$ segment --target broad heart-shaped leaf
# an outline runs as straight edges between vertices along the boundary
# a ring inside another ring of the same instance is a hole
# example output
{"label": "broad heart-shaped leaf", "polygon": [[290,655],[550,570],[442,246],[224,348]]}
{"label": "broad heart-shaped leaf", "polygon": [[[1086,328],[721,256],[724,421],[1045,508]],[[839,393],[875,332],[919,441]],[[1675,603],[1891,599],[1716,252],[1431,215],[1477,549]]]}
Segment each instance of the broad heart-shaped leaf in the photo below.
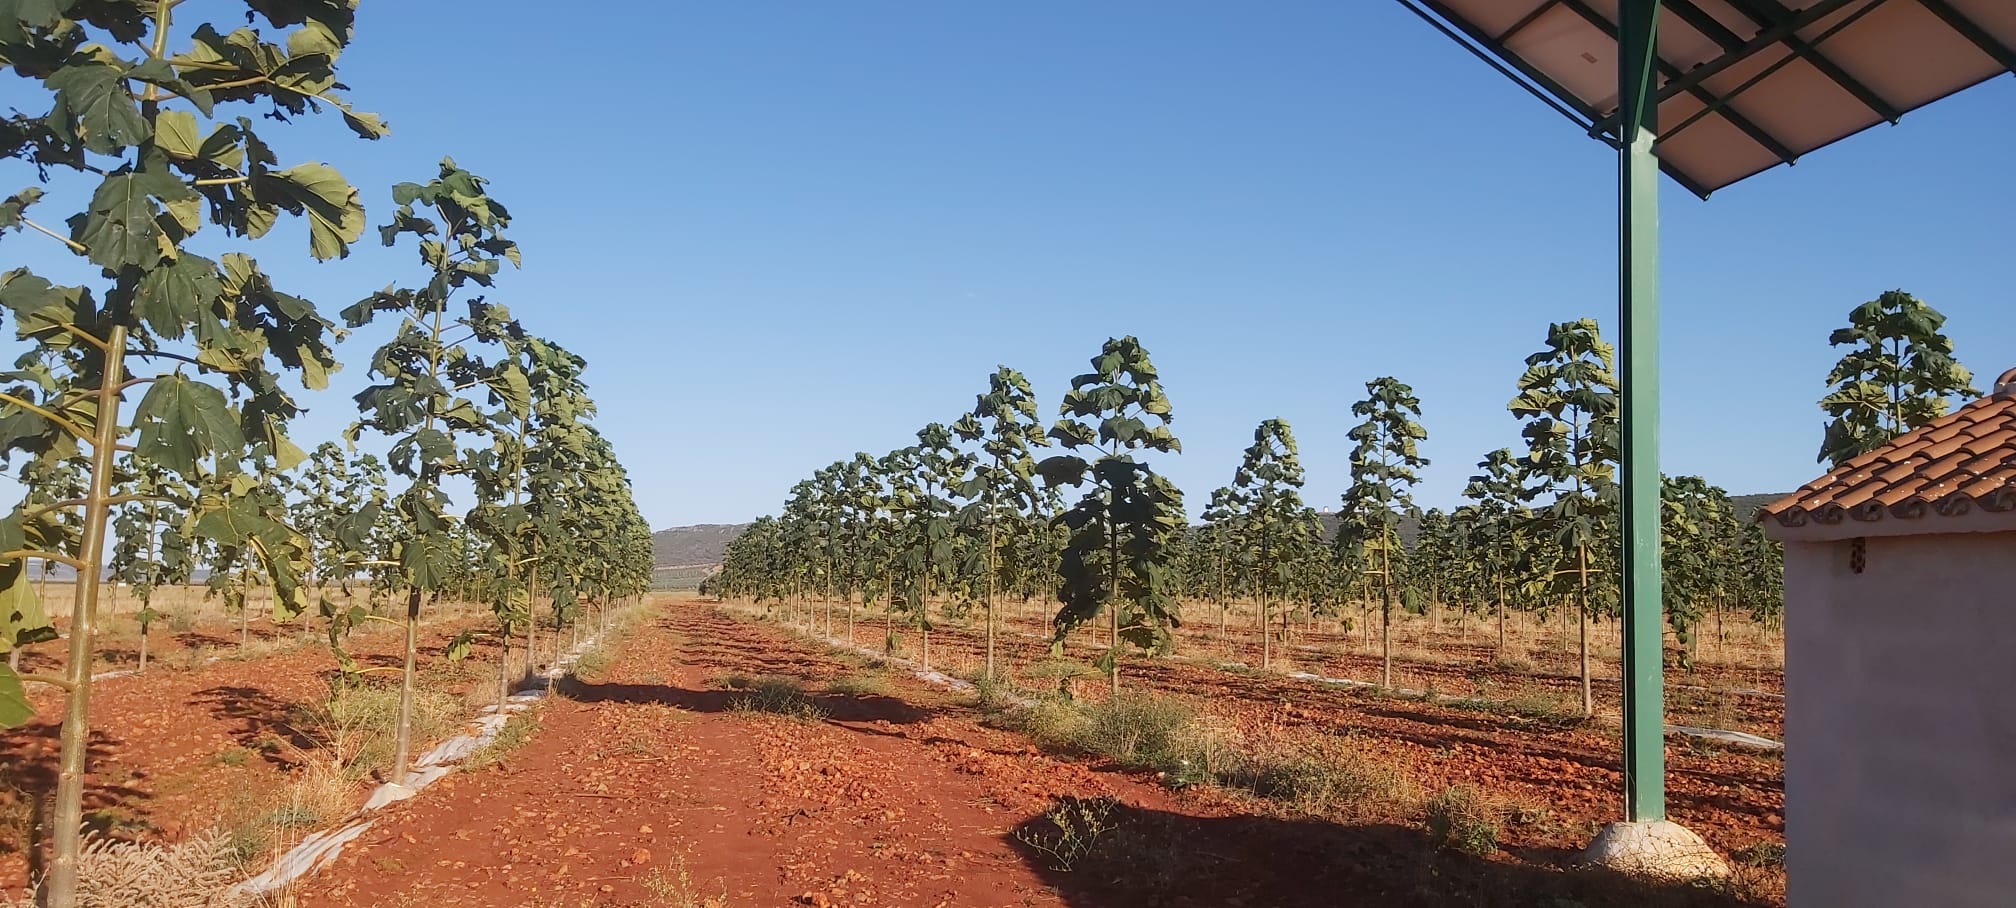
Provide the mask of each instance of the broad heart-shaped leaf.
{"label": "broad heart-shaped leaf", "polygon": [[11,728],[18,727],[33,719],[34,711],[26,699],[23,683],[14,670],[0,661],[0,728]]}
{"label": "broad heart-shaped leaf", "polygon": [[347,256],[348,244],[357,240],[365,228],[365,213],[357,190],[335,169],[323,164],[308,163],[265,174],[258,182],[257,189],[261,201],[278,205],[298,213],[306,211],[310,222],[311,253],[318,261]]}
{"label": "broad heart-shaped leaf", "polygon": [[214,452],[234,452],[243,448],[246,442],[223,393],[214,387],[178,374],[165,376],[155,381],[136,408],[135,417],[139,432],[136,456],[183,475],[193,475],[201,461]]}
{"label": "broad heart-shaped leaf", "polygon": [[134,311],[158,337],[177,340],[185,335],[185,325],[210,317],[211,307],[224,290],[215,263],[200,256],[185,253],[175,260],[148,271],[142,279],[133,298]]}
{"label": "broad heart-shaped leaf", "polygon": [[126,266],[149,266],[161,259],[160,228],[156,222],[157,208],[148,191],[156,180],[143,173],[127,172],[107,176],[94,194],[87,211],[71,218],[72,239],[86,247],[91,261],[115,272]]}
{"label": "broad heart-shaped leaf", "polygon": [[148,136],[148,125],[123,83],[123,68],[103,49],[99,58],[72,59],[45,79],[45,85],[55,92],[55,104],[48,117],[51,130],[67,142],[80,142],[92,152],[109,155],[139,143]]}
{"label": "broad heart-shaped leaf", "polygon": [[57,635],[46,615],[33,585],[28,578],[26,570],[15,571],[8,589],[0,590],[0,653],[8,652],[18,645],[55,639]]}
{"label": "broad heart-shaped leaf", "polygon": [[185,160],[197,157],[202,144],[195,115],[187,110],[164,110],[157,115],[155,138],[156,147],[171,157]]}

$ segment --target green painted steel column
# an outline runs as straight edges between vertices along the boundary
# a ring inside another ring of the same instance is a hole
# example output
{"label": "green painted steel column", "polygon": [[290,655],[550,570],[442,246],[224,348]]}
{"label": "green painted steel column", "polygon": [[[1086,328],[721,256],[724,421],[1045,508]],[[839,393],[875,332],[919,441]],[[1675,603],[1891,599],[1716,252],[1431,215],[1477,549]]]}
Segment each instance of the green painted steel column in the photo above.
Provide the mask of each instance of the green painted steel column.
{"label": "green painted steel column", "polygon": [[1622,426],[1623,608],[1624,617],[1623,690],[1624,768],[1627,821],[1664,820],[1663,628],[1660,506],[1657,285],[1659,172],[1654,150],[1657,122],[1656,37],[1661,0],[1621,0],[1619,31],[1620,125],[1619,206],[1619,293]]}

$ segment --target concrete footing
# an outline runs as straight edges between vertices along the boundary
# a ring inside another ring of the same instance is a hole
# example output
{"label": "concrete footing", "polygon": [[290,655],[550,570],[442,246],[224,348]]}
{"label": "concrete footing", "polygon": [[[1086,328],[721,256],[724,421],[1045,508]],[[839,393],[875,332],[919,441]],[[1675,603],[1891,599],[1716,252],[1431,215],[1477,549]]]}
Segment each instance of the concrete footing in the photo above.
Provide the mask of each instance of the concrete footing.
{"label": "concrete footing", "polygon": [[1661,820],[1648,822],[1622,822],[1609,824],[1602,829],[1583,855],[1584,862],[1633,875],[1658,879],[1683,880],[1727,877],[1731,872],[1729,866],[1699,835],[1671,821]]}

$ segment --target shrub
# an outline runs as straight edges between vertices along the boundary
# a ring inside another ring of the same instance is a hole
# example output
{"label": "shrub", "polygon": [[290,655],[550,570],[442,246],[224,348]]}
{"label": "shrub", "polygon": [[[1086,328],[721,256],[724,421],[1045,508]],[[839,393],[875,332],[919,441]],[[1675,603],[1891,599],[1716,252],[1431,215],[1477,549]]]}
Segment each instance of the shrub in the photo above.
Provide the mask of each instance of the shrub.
{"label": "shrub", "polygon": [[744,692],[730,698],[728,705],[731,710],[743,713],[758,712],[775,714],[802,721],[815,721],[825,718],[826,712],[808,696],[799,682],[784,677],[766,676],[751,680]]}
{"label": "shrub", "polygon": [[1246,758],[1240,766],[1222,775],[1223,784],[1244,788],[1263,797],[1284,802],[1311,813],[1346,812],[1368,815],[1388,813],[1395,804],[1408,800],[1408,784],[1395,767],[1376,760],[1354,749],[1334,747]]}
{"label": "shrub", "polygon": [[1106,757],[1122,765],[1168,771],[1182,768],[1186,760],[1196,754],[1193,744],[1197,730],[1195,711],[1180,701],[1156,695],[1124,693],[1084,707],[1085,724],[1076,743],[1080,749]]}
{"label": "shrub", "polygon": [[1014,833],[1015,838],[1033,850],[1047,856],[1054,870],[1068,873],[1113,827],[1111,815],[1117,803],[1114,799],[1065,797],[1055,802],[1040,821],[1035,821]]}
{"label": "shrub", "polygon": [[826,683],[826,690],[830,693],[849,696],[863,697],[874,696],[878,697],[891,695],[892,687],[888,678],[881,674],[852,674],[837,677]]}
{"label": "shrub", "polygon": [[[395,687],[339,681],[332,683],[330,696],[323,703],[296,716],[295,727],[312,730],[325,741],[335,761],[351,780],[389,769],[395,753],[400,690]],[[440,739],[459,726],[462,705],[457,697],[423,687],[415,690],[411,720],[412,739],[424,750],[427,743]]]}
{"label": "shrub", "polygon": [[78,902],[84,908],[235,908],[249,904],[249,900],[230,893],[238,878],[238,865],[229,835],[213,829],[171,846],[131,843],[89,836],[78,861]]}
{"label": "shrub", "polygon": [[1482,856],[1496,852],[1501,823],[1500,810],[1472,788],[1458,785],[1445,788],[1430,798],[1426,804],[1424,820],[1431,839],[1440,846]]}

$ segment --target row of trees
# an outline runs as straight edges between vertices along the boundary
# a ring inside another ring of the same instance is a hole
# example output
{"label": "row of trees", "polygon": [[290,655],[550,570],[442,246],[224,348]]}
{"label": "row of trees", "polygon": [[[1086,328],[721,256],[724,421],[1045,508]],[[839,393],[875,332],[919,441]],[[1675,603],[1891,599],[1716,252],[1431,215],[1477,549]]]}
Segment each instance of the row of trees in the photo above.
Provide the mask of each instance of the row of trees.
{"label": "row of trees", "polygon": [[[1108,648],[1098,662],[1117,684],[1122,643],[1155,652],[1168,650],[1180,600],[1215,602],[1222,634],[1234,599],[1257,603],[1262,666],[1297,619],[1378,610],[1384,683],[1390,686],[1392,611],[1496,614],[1501,649],[1507,610],[1571,615],[1577,628],[1583,710],[1591,712],[1589,622],[1620,617],[1619,414],[1614,352],[1592,319],[1549,325],[1543,348],[1527,358],[1506,408],[1521,424],[1520,443],[1485,454],[1453,511],[1419,510],[1411,494],[1425,465],[1421,403],[1409,386],[1389,376],[1373,379],[1352,409],[1350,475],[1333,531],[1300,496],[1306,477],[1287,421],[1263,421],[1229,484],[1214,491],[1196,527],[1182,520],[1182,494],[1141,457],[1181,451],[1167,426],[1171,408],[1145,352],[1132,337],[1109,341],[1089,372],[1073,379],[1057,424],[1045,434],[1026,379],[1005,366],[954,427],[926,426],[912,447],[837,463],[796,486],[780,517],[762,519],[731,546],[711,586],[720,593],[795,603],[816,588],[830,608],[836,593],[849,607],[883,602],[889,628],[899,613],[924,632],[927,661],[932,595],[954,616],[980,602],[987,616],[986,673],[994,674],[994,612],[999,594],[1056,602],[1055,640],[1105,612]],[[1838,464],[1949,411],[1952,397],[1976,394],[1942,330],[1945,316],[1901,290],[1856,306],[1828,342],[1850,348],[1829,374],[1822,461]],[[1662,477],[1665,617],[1679,643],[1675,659],[1690,669],[1703,623],[1736,611],[1770,628],[1782,622],[1782,553],[1723,489],[1698,476]],[[1085,452],[1035,460],[1033,451],[1053,442]],[[1063,485],[1086,487],[1082,498],[1066,507]]]}
{"label": "row of trees", "polygon": [[[1587,320],[1550,326],[1545,349],[1529,358],[1507,408],[1523,422],[1523,445],[1483,457],[1458,510],[1421,512],[1412,499],[1427,434],[1415,392],[1392,376],[1372,380],[1353,409],[1351,477],[1333,533],[1301,495],[1306,476],[1290,424],[1276,418],[1261,423],[1230,483],[1212,494],[1201,525],[1188,525],[1179,492],[1146,458],[1181,450],[1167,423],[1172,409],[1146,353],[1134,338],[1112,339],[1065,395],[1057,424],[1042,433],[1027,380],[1004,366],[958,422],[925,426],[910,447],[835,463],[795,486],[780,516],[763,518],[730,546],[711,591],[795,605],[815,592],[828,608],[843,602],[851,634],[855,606],[881,605],[889,633],[898,615],[922,633],[927,661],[933,613],[958,615],[978,605],[986,617],[987,674],[994,674],[994,614],[1001,594],[1056,602],[1055,641],[1103,616],[1107,648],[1097,661],[1117,686],[1122,650],[1168,651],[1182,599],[1215,603],[1222,633],[1234,599],[1257,603],[1262,666],[1271,665],[1273,642],[1292,633],[1295,620],[1378,609],[1386,684],[1391,682],[1391,621],[1394,608],[1497,613],[1508,609],[1579,614],[1586,693],[1588,620],[1616,616],[1616,388],[1610,348]],[[1738,608],[1767,619],[1777,613],[1775,550],[1719,489],[1695,476],[1668,480],[1669,619],[1687,652],[1703,613]],[[1072,452],[1037,460],[1034,450],[1054,443]],[[1067,485],[1084,489],[1074,504],[1062,494]]]}
{"label": "row of trees", "polygon": [[[0,133],[0,152],[81,204],[65,218],[37,220],[45,192],[32,186],[0,202],[0,234],[37,234],[86,263],[96,278],[66,286],[22,267],[0,274],[0,303],[24,352],[0,379],[0,451],[18,470],[25,497],[0,523],[0,643],[17,665],[20,646],[57,637],[28,576],[29,561],[67,565],[77,573],[61,674],[0,673],[0,725],[30,719],[21,682],[50,684],[66,692],[46,899],[59,908],[74,905],[99,594],[109,577],[135,585],[143,626],[153,620],[152,591],[208,568],[210,585],[243,610],[249,590],[266,589],[277,620],[319,613],[335,647],[382,595],[398,595],[406,637],[396,773],[407,768],[418,618],[425,604],[446,595],[478,596],[493,606],[503,679],[513,668],[507,642],[523,633],[525,665],[536,656],[535,627],[572,624],[582,603],[596,608],[649,587],[650,537],[609,443],[594,429],[581,360],[479,296],[520,252],[505,234],[511,218],[478,177],[446,159],[430,181],[393,186],[394,213],[379,235],[387,246],[410,244],[423,266],[419,282],[392,285],[343,311],[343,329],[273,281],[244,250],[289,214],[304,221],[312,259],[342,259],[367,223],[359,190],[323,162],[280,167],[268,125],[331,110],[360,138],[383,138],[387,125],[344,100],[334,65],[353,37],[355,0],[247,0],[245,26],[173,23],[177,3],[100,0],[9,5],[0,19],[0,61],[43,91],[39,107],[23,95]],[[394,336],[369,357],[373,384],[355,397],[359,415],[346,440],[383,439],[384,460],[326,443],[309,455],[285,431],[301,408],[289,384],[320,391],[340,365],[334,349],[346,331],[395,318]],[[226,111],[263,112],[263,125]]]}

